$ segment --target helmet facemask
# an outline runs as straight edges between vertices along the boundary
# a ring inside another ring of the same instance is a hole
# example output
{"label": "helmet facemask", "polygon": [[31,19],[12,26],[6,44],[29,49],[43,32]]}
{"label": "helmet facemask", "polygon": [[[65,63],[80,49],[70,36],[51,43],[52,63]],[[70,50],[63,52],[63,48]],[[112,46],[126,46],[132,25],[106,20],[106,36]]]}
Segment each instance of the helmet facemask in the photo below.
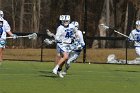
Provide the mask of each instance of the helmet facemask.
{"label": "helmet facemask", "polygon": [[68,20],[64,20],[66,21],[62,21],[62,23],[65,27],[69,25],[70,21]]}
{"label": "helmet facemask", "polygon": [[72,24],[76,27],[74,28],[78,30],[79,28],[79,23],[77,21],[73,21]]}
{"label": "helmet facemask", "polygon": [[3,26],[3,21],[0,21],[0,28],[4,27]]}
{"label": "helmet facemask", "polygon": [[3,10],[2,12],[0,9],[0,17],[3,18],[4,16]]}
{"label": "helmet facemask", "polygon": [[75,26],[75,28],[77,31],[79,27]]}
{"label": "helmet facemask", "polygon": [[140,31],[140,25],[136,25],[136,29]]}

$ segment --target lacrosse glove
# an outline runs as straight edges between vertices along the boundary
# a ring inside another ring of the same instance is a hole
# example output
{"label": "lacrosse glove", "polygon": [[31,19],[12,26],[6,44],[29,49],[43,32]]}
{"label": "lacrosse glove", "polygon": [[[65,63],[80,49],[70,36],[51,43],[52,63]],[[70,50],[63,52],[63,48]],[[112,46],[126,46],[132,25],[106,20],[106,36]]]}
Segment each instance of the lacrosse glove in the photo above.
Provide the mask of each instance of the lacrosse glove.
{"label": "lacrosse glove", "polygon": [[50,40],[46,38],[44,41],[45,44],[50,45],[54,43],[55,41],[54,40]]}
{"label": "lacrosse glove", "polygon": [[19,37],[15,34],[12,34],[13,39],[17,39]]}
{"label": "lacrosse glove", "polygon": [[82,50],[82,46],[80,45],[78,45],[77,48],[78,50]]}

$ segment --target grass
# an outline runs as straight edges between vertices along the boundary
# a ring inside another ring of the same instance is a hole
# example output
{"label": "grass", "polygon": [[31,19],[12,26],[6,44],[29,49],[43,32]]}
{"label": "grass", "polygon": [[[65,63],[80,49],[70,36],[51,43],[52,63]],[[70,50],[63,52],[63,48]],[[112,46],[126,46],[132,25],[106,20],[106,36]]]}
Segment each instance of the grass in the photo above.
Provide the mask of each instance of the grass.
{"label": "grass", "polygon": [[57,76],[51,73],[53,66],[54,66],[52,62],[34,62],[26,61],[28,62],[20,61],[7,61],[5,60],[3,64],[0,67],[0,93],[139,93],[140,81],[139,76],[140,78],[140,70],[139,65],[125,65],[105,64],[87,64],[75,63],[71,64],[71,68],[68,73],[64,78],[60,78]]}

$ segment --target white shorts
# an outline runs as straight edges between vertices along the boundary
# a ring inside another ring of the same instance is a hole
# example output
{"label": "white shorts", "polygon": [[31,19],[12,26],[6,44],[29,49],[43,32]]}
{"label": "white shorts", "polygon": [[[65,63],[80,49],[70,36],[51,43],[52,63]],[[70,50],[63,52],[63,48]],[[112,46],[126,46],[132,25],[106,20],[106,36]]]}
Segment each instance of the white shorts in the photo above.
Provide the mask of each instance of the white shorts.
{"label": "white shorts", "polygon": [[57,46],[57,52],[60,53],[66,52],[69,53],[72,51],[70,45],[71,44],[66,44],[58,43]]}

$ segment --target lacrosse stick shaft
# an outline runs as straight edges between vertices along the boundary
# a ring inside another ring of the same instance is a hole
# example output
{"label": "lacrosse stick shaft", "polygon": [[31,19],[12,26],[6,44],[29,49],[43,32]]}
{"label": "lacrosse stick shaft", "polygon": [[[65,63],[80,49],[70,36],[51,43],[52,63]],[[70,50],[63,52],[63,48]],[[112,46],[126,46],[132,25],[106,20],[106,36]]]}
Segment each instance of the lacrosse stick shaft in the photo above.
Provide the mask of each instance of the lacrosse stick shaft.
{"label": "lacrosse stick shaft", "polygon": [[[130,37],[114,29],[113,30],[113,31],[127,38],[131,40],[130,38],[128,38]],[[110,27],[103,24],[101,24],[98,26],[105,28],[106,29],[110,29],[108,28],[113,29],[111,28]],[[139,42],[136,40],[132,40],[133,41]]]}
{"label": "lacrosse stick shaft", "polygon": [[[18,38],[25,37],[30,37],[28,36],[17,36]],[[11,38],[15,38],[13,37],[5,37],[9,39]]]}
{"label": "lacrosse stick shaft", "polygon": [[[32,33],[34,34],[31,34],[23,36],[17,36],[17,38],[26,37],[28,37],[30,39],[36,39],[37,38],[37,34],[36,33]],[[10,38],[16,38],[14,37],[6,37],[7,39]]]}
{"label": "lacrosse stick shaft", "polygon": [[115,30],[113,31],[127,38],[130,38],[128,36],[122,33],[117,31],[118,30]]}
{"label": "lacrosse stick shaft", "polygon": [[[113,30],[113,31],[127,38],[130,38],[128,36],[114,29]],[[105,28],[106,29],[110,29],[108,28],[113,29],[111,28],[110,27],[103,24],[101,24],[98,26]]]}

